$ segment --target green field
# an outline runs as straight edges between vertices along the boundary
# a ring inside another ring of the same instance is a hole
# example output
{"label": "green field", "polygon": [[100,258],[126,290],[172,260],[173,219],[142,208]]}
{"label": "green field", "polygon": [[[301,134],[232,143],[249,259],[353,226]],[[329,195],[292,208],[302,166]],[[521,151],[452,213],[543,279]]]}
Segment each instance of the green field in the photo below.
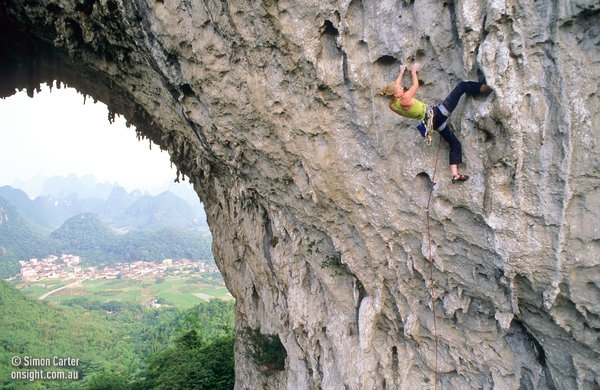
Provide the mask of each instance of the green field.
{"label": "green field", "polygon": [[[233,299],[226,288],[220,274],[215,273],[189,275],[167,276],[156,278],[152,277],[136,280],[127,278],[117,279],[105,279],[85,280],[79,285],[68,287],[52,293],[43,299],[58,303],[64,300],[76,297],[88,297],[102,302],[117,301],[146,304],[156,298],[161,305],[170,305],[182,308],[190,308],[199,303],[214,298],[225,300]],[[61,287],[72,284],[75,280],[57,280],[53,279],[27,283],[19,282],[16,286],[29,296],[38,298]]]}

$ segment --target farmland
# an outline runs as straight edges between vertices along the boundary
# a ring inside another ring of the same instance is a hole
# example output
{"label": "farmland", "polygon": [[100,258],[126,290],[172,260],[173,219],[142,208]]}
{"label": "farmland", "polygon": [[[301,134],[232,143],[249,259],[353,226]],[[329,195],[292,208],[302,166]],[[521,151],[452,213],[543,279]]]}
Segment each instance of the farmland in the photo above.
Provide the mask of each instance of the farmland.
{"label": "farmland", "polygon": [[46,279],[34,282],[19,282],[17,286],[28,296],[38,298],[48,294],[44,299],[48,301],[58,303],[76,297],[83,297],[104,302],[115,301],[142,304],[152,307],[167,306],[174,306],[185,309],[212,298],[226,300],[233,299],[227,290],[220,273],[203,273],[158,277],[148,277],[140,279],[123,278],[119,279],[103,279],[85,280],[78,283],[72,280],[52,279]]}

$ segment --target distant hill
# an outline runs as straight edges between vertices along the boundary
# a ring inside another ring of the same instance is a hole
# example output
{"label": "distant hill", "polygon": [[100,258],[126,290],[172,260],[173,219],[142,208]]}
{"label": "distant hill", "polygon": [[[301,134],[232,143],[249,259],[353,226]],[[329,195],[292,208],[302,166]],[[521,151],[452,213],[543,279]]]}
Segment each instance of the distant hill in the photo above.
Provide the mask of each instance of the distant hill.
{"label": "distant hill", "polygon": [[116,242],[118,234],[100,220],[97,214],[89,213],[84,213],[70,218],[59,228],[50,234],[50,238],[60,243],[58,250],[62,253],[80,254],[84,251],[115,251],[112,247]]}
{"label": "distant hill", "polygon": [[51,240],[31,230],[28,224],[18,213],[15,206],[3,198],[0,198],[0,277],[9,277],[18,274],[20,267],[17,260],[43,256],[52,251],[53,247]]}
{"label": "distant hill", "polygon": [[142,229],[159,229],[163,227],[178,227],[184,229],[200,225],[200,216],[196,215],[192,207],[182,199],[170,192],[164,192],[156,196],[145,195],[139,198],[129,206],[121,216],[121,218],[115,218],[113,224],[123,227],[128,227]]}
{"label": "distant hill", "polygon": [[91,175],[82,176],[81,178],[74,174],[71,174],[66,177],[54,176],[49,178],[44,181],[41,195],[59,199],[66,198],[76,195],[79,199],[92,198],[106,199],[109,195],[113,187],[118,186],[117,184],[103,183],[98,183],[95,178]]}
{"label": "distant hill", "polygon": [[96,213],[83,213],[70,218],[47,237],[32,231],[24,219],[20,217],[15,207],[0,197],[0,278],[8,278],[19,273],[18,261],[45,257],[49,255],[71,254],[80,256],[89,262],[100,265],[109,265],[119,262],[128,262],[140,260],[154,262],[159,262],[167,258],[213,261],[211,236],[201,232],[185,230],[177,227],[169,227],[157,229],[132,230],[124,234],[120,234],[102,221]]}
{"label": "distant hill", "polygon": [[24,191],[8,186],[0,186],[0,196],[15,206],[20,214],[27,222],[32,230],[47,234],[61,225],[72,216],[89,212],[98,214],[101,220],[113,228],[126,231],[134,229],[160,229],[166,227],[178,227],[183,229],[208,232],[206,217],[199,201],[194,202],[192,197],[185,200],[169,191],[154,196],[136,189],[128,193],[124,188],[114,184],[99,184],[91,177],[77,178],[74,174],[66,178],[56,177],[47,179],[44,185],[43,194],[31,200]]}
{"label": "distant hill", "polygon": [[[166,258],[186,258],[196,260],[212,260],[211,236],[202,210],[168,191],[155,196],[136,190],[129,193],[122,187],[114,185],[103,197],[93,195],[106,190],[105,186],[98,187],[93,178],[79,179],[71,176],[63,180],[50,180],[45,190],[49,194],[30,199],[24,191],[8,186],[0,186],[0,277],[7,278],[18,273],[19,269],[18,261],[67,253],[81,256],[87,260],[100,264],[137,260],[152,261],[161,261]],[[59,183],[68,184],[62,192]],[[79,194],[87,194],[91,196],[86,198]]]}
{"label": "distant hill", "polygon": [[18,212],[21,217],[28,222],[31,228],[42,230],[46,229],[50,226],[52,226],[52,222],[45,213],[41,211],[40,205],[30,199],[24,191],[8,186],[2,186],[0,189],[0,197],[10,203]]}

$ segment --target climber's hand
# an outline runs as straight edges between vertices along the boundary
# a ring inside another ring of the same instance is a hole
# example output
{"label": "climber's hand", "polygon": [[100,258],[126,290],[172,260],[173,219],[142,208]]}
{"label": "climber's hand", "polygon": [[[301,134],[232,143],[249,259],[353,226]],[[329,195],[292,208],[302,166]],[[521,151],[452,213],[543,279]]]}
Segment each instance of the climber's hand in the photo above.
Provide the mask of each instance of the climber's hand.
{"label": "climber's hand", "polygon": [[411,67],[411,71],[413,72],[417,72],[421,67],[421,64],[419,63],[414,63]]}

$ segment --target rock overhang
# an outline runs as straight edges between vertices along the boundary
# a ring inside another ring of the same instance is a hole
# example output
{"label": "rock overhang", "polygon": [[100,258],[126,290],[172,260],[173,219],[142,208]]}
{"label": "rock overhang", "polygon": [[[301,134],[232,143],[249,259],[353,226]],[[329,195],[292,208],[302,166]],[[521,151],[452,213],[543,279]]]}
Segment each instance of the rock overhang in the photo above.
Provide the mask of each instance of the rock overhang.
{"label": "rock overhang", "polygon": [[[170,152],[173,161],[192,182],[204,203],[215,240],[215,258],[237,300],[238,342],[236,349],[237,388],[266,381],[275,387],[334,388],[371,388],[420,386],[437,371],[444,386],[529,386],[544,388],[598,385],[598,285],[598,155],[594,148],[599,134],[593,127],[599,102],[593,80],[599,75],[597,5],[582,0],[573,6],[540,8],[525,4],[510,9],[492,0],[473,7],[460,3],[273,3],[214,3],[109,0],[76,2],[42,1],[4,5],[2,12],[2,95],[57,79],[107,104],[110,110],[123,115],[140,133]],[[400,62],[423,60],[421,97],[436,102],[460,79],[485,77],[495,93],[487,99],[466,100],[453,115],[473,179],[460,188],[449,184],[442,159],[431,211],[437,327],[432,322],[424,212],[434,153],[422,143],[411,123],[391,114],[376,92],[395,76]],[[286,367],[266,380],[246,353],[243,341],[246,327],[278,335],[287,351]],[[440,361],[436,370],[432,348],[436,331],[440,339]],[[590,78],[576,76],[584,63]]]}

